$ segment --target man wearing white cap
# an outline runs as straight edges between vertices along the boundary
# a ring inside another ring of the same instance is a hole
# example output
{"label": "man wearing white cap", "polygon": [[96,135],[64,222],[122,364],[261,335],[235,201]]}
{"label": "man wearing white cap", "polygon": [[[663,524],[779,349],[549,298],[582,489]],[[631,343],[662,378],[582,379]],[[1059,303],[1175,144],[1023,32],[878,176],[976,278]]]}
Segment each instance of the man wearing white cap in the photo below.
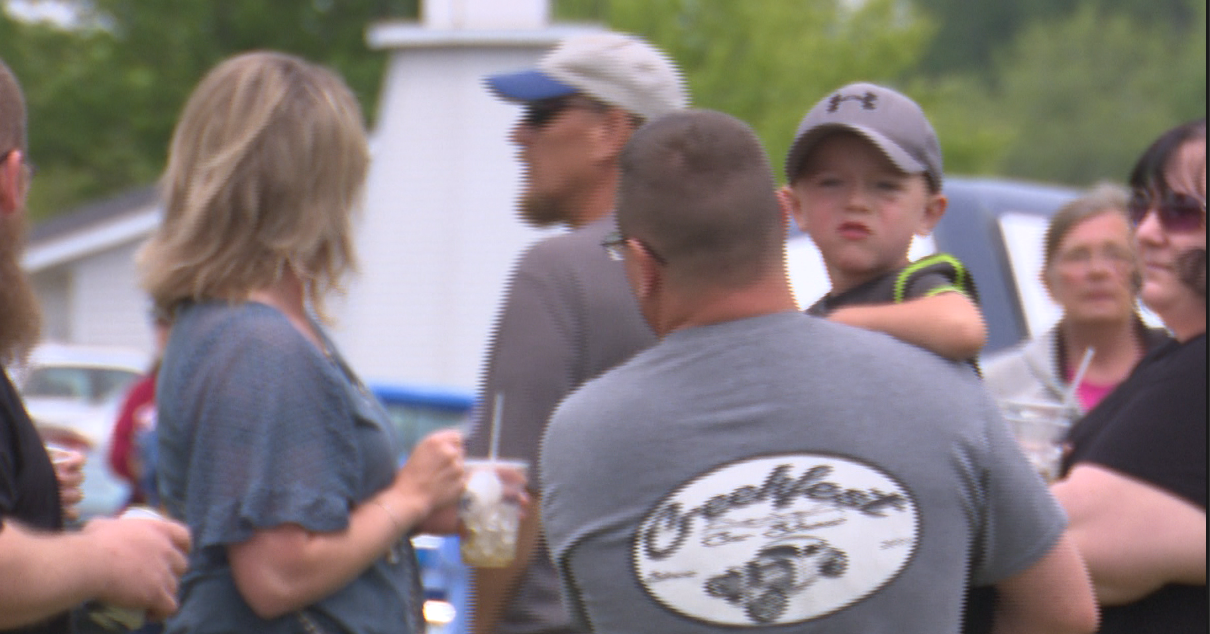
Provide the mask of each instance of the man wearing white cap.
{"label": "man wearing white cap", "polygon": [[[655,336],[642,318],[627,285],[624,269],[601,249],[600,244],[616,227],[613,214],[620,151],[641,122],[687,107],[688,98],[678,71],[666,56],[636,37],[614,33],[594,33],[567,38],[538,62],[537,68],[487,77],[487,86],[499,97],[526,107],[511,136],[527,172],[519,207],[522,220],[537,227],[564,226],[572,231],[541,241],[526,252],[515,266],[486,363],[480,403],[489,403],[497,393],[503,394],[499,456],[526,459],[533,469],[529,482],[539,483],[538,451],[548,418],[561,399],[584,382],[604,372],[655,342]],[[574,628],[560,598],[558,579],[539,531],[540,520],[535,502],[520,534],[517,563],[509,568],[475,570],[474,631],[513,634],[557,634],[583,631]],[[468,455],[487,455],[489,410],[480,407]]]}

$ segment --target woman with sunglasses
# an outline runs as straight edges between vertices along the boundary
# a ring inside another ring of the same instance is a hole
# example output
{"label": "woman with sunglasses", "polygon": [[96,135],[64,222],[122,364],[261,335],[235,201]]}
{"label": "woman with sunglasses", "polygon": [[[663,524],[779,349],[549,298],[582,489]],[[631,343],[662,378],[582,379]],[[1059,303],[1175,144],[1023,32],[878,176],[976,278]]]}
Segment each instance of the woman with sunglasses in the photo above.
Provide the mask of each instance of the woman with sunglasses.
{"label": "woman with sunglasses", "polygon": [[1130,373],[1146,352],[1170,339],[1163,329],[1147,329],[1136,311],[1136,300],[1141,280],[1128,213],[1128,192],[1118,185],[1102,184],[1060,208],[1051,218],[1044,239],[1041,279],[1050,295],[1064,311],[1058,323],[1043,334],[1015,348],[989,357],[981,364],[986,387],[998,398],[1057,404],[1064,404],[1087,349],[1096,351],[1075,391],[1072,415],[1078,416],[1092,409]]}
{"label": "woman with sunglasses", "polygon": [[1070,529],[1084,556],[1103,609],[1101,632],[1206,632],[1208,625],[1206,570],[1207,422],[1206,264],[1206,130],[1204,118],[1164,133],[1140,158],[1129,180],[1134,193],[1130,208],[1142,273],[1140,297],[1162,320],[1175,339],[1148,354],[1125,381],[1073,427],[1068,439],[1072,448],[1064,463],[1064,477],[1051,489],[1069,514]]}

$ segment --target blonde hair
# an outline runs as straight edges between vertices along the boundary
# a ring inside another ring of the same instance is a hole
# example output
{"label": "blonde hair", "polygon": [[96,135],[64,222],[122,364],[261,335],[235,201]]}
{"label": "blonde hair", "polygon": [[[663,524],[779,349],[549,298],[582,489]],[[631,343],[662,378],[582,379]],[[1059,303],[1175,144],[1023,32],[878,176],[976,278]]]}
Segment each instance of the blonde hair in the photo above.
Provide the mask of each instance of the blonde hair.
{"label": "blonde hair", "polygon": [[322,316],[322,297],[330,291],[342,291],[342,279],[355,269],[351,216],[359,202],[369,163],[365,128],[356,99],[337,74],[296,57],[276,52],[253,52],[232,57],[212,69],[194,90],[173,133],[166,170],[161,181],[164,221],[137,255],[143,284],[158,308],[171,310],[184,301],[208,299],[244,300],[250,292],[278,283],[288,268],[302,281],[306,297]]}

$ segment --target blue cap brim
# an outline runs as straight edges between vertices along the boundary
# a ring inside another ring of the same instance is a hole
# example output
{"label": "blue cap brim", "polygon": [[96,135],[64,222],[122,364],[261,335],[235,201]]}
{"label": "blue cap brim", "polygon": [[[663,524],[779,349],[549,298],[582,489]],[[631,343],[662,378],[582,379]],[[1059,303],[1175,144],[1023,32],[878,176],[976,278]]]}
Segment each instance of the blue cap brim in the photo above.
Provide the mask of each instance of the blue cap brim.
{"label": "blue cap brim", "polygon": [[576,88],[552,78],[538,70],[527,70],[517,72],[487,76],[486,82],[490,90],[505,100],[528,102],[564,96],[578,92]]}

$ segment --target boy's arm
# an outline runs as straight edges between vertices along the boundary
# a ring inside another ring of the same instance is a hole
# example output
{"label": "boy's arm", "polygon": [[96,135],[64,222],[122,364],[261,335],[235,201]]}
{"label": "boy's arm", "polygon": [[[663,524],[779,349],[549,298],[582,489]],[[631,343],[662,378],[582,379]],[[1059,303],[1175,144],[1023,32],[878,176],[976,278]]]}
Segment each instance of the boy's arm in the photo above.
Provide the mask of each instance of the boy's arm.
{"label": "boy's arm", "polygon": [[889,334],[903,341],[932,351],[941,356],[955,360],[965,360],[977,356],[985,344],[987,338],[986,325],[978,308],[965,294],[952,291],[891,304],[857,305],[840,308],[829,314],[827,318],[845,324]]}

